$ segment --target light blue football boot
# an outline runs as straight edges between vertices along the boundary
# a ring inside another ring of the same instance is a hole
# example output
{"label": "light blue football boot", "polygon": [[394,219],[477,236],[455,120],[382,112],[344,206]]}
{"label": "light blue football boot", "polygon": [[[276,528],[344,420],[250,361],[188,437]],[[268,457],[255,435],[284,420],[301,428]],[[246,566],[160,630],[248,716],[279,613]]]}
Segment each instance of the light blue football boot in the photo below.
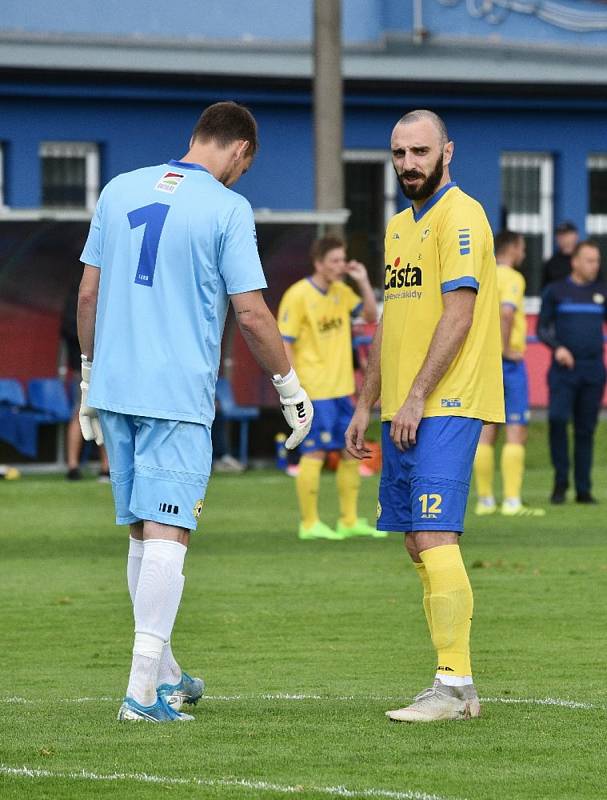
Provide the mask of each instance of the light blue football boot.
{"label": "light blue football boot", "polygon": [[173,710],[179,711],[183,704],[189,704],[194,705],[199,701],[203,694],[205,689],[205,684],[203,680],[199,678],[193,678],[186,673],[182,672],[181,680],[176,684],[163,684],[159,686],[157,690],[159,695],[163,697]]}
{"label": "light blue football boot", "polygon": [[163,695],[158,694],[156,702],[150,706],[143,706],[130,697],[125,698],[119,710],[118,717],[118,721],[147,721],[156,723],[171,722],[182,722],[194,720],[193,716],[179,712],[171,707]]}

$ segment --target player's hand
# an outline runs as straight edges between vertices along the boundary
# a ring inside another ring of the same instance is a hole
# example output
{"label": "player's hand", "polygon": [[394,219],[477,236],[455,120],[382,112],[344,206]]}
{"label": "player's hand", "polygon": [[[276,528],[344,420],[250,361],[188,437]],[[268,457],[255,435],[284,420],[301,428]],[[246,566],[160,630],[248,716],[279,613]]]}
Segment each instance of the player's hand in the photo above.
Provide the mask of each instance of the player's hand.
{"label": "player's hand", "polygon": [[506,348],[503,352],[503,357],[508,360],[512,361],[519,362],[524,360],[524,354],[519,351],[511,350]]}
{"label": "player's hand", "polygon": [[290,450],[295,449],[306,437],[310,430],[314,413],[312,404],[306,392],[301,386],[295,371],[291,369],[287,376],[274,375],[272,381],[280,396],[281,408],[286,421],[293,431],[285,443],[285,447]]}
{"label": "player's hand", "polygon": [[82,380],[80,384],[81,394],[81,402],[79,414],[79,421],[81,430],[83,437],[86,441],[95,441],[97,445],[102,445],[104,441],[100,423],[96,409],[88,405],[88,394],[91,368],[92,364],[84,354],[82,357]]}
{"label": "player's hand", "polygon": [[370,412],[365,408],[358,406],[345,433],[345,443],[347,452],[356,459],[363,459],[371,457],[371,452],[365,445],[365,434],[369,424]]}
{"label": "player's hand", "polygon": [[420,398],[409,395],[401,407],[392,420],[390,430],[390,437],[398,449],[403,451],[416,444],[417,429],[423,415],[424,407],[424,400]]}
{"label": "player's hand", "polygon": [[346,265],[346,273],[358,283],[362,281],[368,280],[368,276],[366,268],[364,264],[356,260],[349,260]]}
{"label": "player's hand", "polygon": [[556,362],[561,366],[565,367],[569,369],[573,369],[575,365],[575,360],[572,354],[569,349],[563,346],[561,346],[556,348],[554,355]]}

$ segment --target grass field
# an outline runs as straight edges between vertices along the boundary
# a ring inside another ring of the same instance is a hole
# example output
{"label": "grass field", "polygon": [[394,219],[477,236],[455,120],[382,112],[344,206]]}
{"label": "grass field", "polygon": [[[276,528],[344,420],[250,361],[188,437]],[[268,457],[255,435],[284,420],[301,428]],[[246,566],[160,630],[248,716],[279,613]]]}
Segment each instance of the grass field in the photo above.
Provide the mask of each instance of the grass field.
{"label": "grass field", "polygon": [[[69,485],[60,477],[30,477],[0,484],[0,591],[2,640],[0,706],[0,798],[208,798],[349,797],[472,800],[539,798],[601,798],[607,795],[607,766],[604,754],[607,696],[604,668],[607,583],[607,424],[603,422],[597,443],[595,489],[602,506],[549,508],[544,519],[468,518],[463,549],[475,593],[473,649],[476,683],[484,702],[481,720],[412,726],[388,723],[383,711],[401,704],[432,681],[434,660],[421,609],[420,587],[396,534],[385,540],[299,543],[295,536],[297,520],[292,479],[272,471],[212,478],[201,523],[186,563],[186,589],[172,642],[185,668],[206,678],[208,695],[195,709],[196,722],[180,725],[117,724],[115,717],[126,683],[133,632],[125,578],[125,533],[114,527],[109,487],[91,480]],[[542,425],[535,425],[529,450],[526,500],[544,505],[551,486]],[[323,519],[333,524],[336,514],[332,475],[326,474],[322,486]],[[377,480],[368,478],[363,485],[361,508],[371,517],[375,508]]]}

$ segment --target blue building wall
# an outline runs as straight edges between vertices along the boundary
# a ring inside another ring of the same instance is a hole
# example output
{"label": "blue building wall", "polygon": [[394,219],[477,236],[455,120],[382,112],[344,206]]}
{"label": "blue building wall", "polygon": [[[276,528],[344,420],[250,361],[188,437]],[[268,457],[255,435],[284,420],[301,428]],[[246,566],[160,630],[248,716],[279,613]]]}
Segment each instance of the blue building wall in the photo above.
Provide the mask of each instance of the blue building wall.
{"label": "blue building wall", "polygon": [[[209,79],[194,87],[177,82],[158,85],[154,78],[136,83],[127,79],[77,85],[64,76],[40,85],[29,79],[18,81],[0,78],[0,139],[4,148],[5,202],[14,208],[40,206],[39,143],[46,140],[80,140],[98,142],[101,151],[102,183],[121,172],[183,155],[195,120],[206,105],[220,99],[235,99],[251,107],[260,125],[261,149],[253,169],[238,185],[256,208],[311,209],[314,202],[313,133],[310,87],[301,82],[290,88],[253,88],[244,81],[234,89],[221,89]],[[388,149],[390,130],[402,112],[415,107],[430,107],[444,115],[456,144],[454,179],[483,203],[494,226],[500,223],[499,155],[503,150],[546,151],[555,156],[555,219],[572,218],[583,229],[587,206],[586,159],[590,152],[607,152],[607,100],[557,96],[517,97],[515,86],[508,95],[486,88],[474,95],[461,86],[446,94],[383,89],[365,95],[349,86],[345,99],[344,147]],[[34,33],[108,35],[122,37],[184,37],[232,40],[253,37],[285,43],[309,42],[312,31],[312,1],[258,0],[253,4],[240,0],[174,0],[169,9],[157,0],[108,0],[102,4],[77,0],[25,0],[3,4],[0,31],[23,31]],[[540,41],[555,44],[607,44],[607,31],[573,33],[541,20],[540,11],[554,5],[539,0],[526,4],[535,13],[521,14],[522,3],[500,3],[512,7],[498,24],[492,24],[487,14],[475,18],[464,0],[423,0],[423,22],[433,37],[486,39],[490,35],[517,42]],[[413,19],[411,0],[343,0],[345,45],[381,41],[385,33],[411,34]],[[587,1],[559,0],[559,8],[575,10],[586,19],[607,20],[607,4]]]}
{"label": "blue building wall", "polygon": [[[310,92],[261,92],[244,88],[236,91],[137,88],[133,87],[79,87],[70,98],[37,95],[30,86],[32,97],[3,96],[0,84],[0,140],[5,143],[5,202],[12,207],[36,207],[40,205],[40,172],[38,150],[41,141],[66,139],[98,142],[101,148],[102,184],[121,172],[184,155],[191,130],[204,105],[222,98],[235,98],[250,105],[260,126],[261,148],[253,168],[237,186],[257,208],[311,209],[314,202],[313,133]],[[550,152],[555,158],[555,219],[572,218],[583,231],[587,207],[586,158],[590,152],[607,152],[607,101],[527,100],[498,98],[385,93],[381,95],[346,95],[344,148],[388,149],[391,129],[401,114],[414,107],[431,107],[444,117],[456,146],[452,175],[464,189],[482,202],[494,227],[500,223],[500,183],[499,158],[502,150]]]}
{"label": "blue building wall", "polygon": [[[175,0],[169,5],[163,0],[105,0],[101,2],[80,0],[20,0],[20,3],[3,2],[0,23],[0,30],[66,34],[87,34],[111,36],[206,38],[212,40],[256,39],[289,42],[309,42],[312,35],[312,0],[257,0],[253,3],[242,0]],[[435,37],[494,38],[512,42],[547,42],[555,44],[607,45],[607,10],[604,3],[590,0],[507,0],[483,4],[484,10],[473,14],[466,0],[422,0],[423,26]],[[413,22],[413,0],[342,0],[344,39],[346,43],[377,42],[385,32],[411,33]],[[563,24],[579,30],[570,30],[557,23],[560,18]],[[556,5],[563,13],[550,14]]]}

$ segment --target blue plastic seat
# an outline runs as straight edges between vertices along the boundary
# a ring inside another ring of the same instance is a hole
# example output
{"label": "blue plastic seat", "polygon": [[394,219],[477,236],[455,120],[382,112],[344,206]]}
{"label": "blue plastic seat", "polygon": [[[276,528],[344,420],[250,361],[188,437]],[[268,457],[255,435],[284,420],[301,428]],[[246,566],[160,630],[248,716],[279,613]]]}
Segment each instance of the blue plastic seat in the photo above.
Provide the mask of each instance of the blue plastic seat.
{"label": "blue plastic seat", "polygon": [[0,380],[0,404],[6,404],[15,407],[24,407],[26,404],[25,394],[21,383],[15,379],[4,378]]}
{"label": "blue plastic seat", "polygon": [[19,452],[30,457],[35,457],[37,453],[37,436],[39,421],[39,416],[37,412],[26,409],[26,397],[21,383],[16,379],[7,379],[0,379],[0,440],[12,445]]}
{"label": "blue plastic seat", "polygon": [[57,378],[39,378],[30,380],[28,384],[28,397],[30,407],[40,413],[40,421],[49,422],[68,422],[72,415],[72,409],[69,402],[63,381]]}
{"label": "blue plastic seat", "polygon": [[250,421],[259,417],[260,413],[259,407],[238,405],[235,401],[232,390],[231,384],[227,378],[221,377],[217,379],[216,388],[216,400],[225,419],[240,423],[239,440],[239,461],[246,465],[248,462],[248,430]]}

